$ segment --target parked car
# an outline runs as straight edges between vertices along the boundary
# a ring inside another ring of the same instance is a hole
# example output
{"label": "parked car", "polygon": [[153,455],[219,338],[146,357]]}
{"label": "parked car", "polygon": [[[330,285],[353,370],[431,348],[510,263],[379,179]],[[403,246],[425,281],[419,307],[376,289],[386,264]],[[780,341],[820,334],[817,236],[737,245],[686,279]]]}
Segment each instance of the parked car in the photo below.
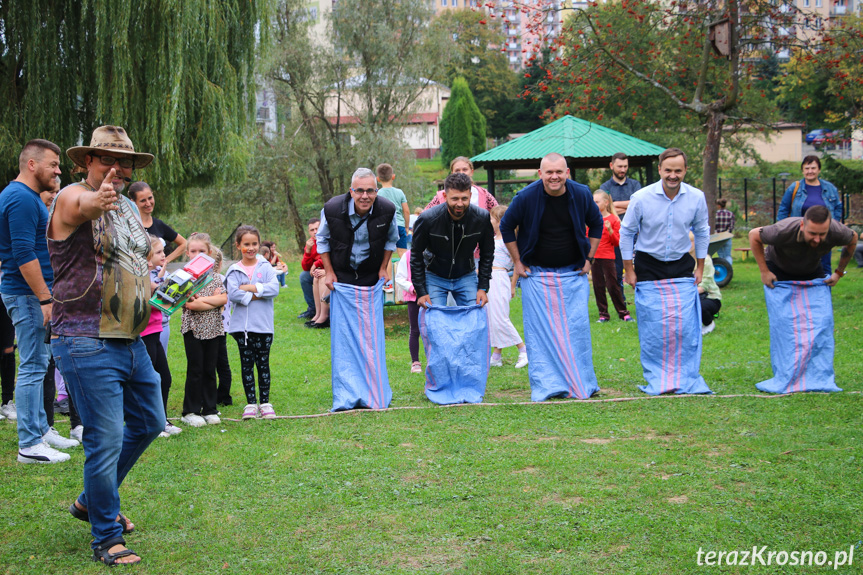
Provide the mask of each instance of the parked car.
{"label": "parked car", "polygon": [[807,133],[805,137],[805,143],[809,144],[813,144],[813,141],[818,137],[830,132],[830,130],[825,128],[815,129]]}
{"label": "parked car", "polygon": [[817,149],[843,149],[846,147],[850,146],[850,139],[845,136],[843,132],[839,131],[829,131],[824,134],[820,135],[813,139],[812,145]]}

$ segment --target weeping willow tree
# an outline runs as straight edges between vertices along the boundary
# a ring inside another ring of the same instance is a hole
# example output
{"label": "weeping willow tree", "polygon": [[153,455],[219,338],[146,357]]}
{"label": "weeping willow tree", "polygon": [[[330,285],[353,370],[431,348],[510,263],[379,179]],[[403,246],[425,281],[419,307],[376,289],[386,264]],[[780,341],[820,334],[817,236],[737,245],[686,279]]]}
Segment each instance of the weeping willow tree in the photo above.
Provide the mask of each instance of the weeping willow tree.
{"label": "weeping willow tree", "polygon": [[258,25],[268,20],[272,0],[28,0],[0,0],[0,127],[0,164],[7,179],[17,174],[17,156],[23,144],[31,138],[46,138],[65,148],[82,141],[88,143],[93,128],[104,123],[125,126],[137,149],[155,154],[156,160],[143,174],[160,194],[160,211],[181,200],[183,188],[243,178],[251,150],[247,138],[254,117],[254,61],[259,44],[266,39],[267,26]]}

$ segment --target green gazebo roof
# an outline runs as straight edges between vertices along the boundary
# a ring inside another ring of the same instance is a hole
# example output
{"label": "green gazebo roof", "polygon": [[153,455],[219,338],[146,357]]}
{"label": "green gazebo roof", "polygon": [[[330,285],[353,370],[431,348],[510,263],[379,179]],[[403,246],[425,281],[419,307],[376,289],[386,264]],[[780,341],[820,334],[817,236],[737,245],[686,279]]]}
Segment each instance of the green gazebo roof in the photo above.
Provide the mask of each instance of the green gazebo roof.
{"label": "green gazebo roof", "polygon": [[565,116],[547,125],[471,158],[476,167],[500,169],[523,169],[538,168],[540,159],[549,153],[555,152],[564,156],[571,168],[596,168],[607,167],[613,153],[624,152],[629,158],[630,166],[646,166],[655,161],[664,148],[594,123],[571,116]]}

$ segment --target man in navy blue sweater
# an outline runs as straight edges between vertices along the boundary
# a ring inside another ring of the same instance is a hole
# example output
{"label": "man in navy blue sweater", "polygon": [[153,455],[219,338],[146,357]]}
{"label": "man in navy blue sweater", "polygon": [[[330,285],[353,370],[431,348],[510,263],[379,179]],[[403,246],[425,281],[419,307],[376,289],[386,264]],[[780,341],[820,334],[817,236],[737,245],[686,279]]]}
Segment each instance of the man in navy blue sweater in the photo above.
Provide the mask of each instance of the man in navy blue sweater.
{"label": "man in navy blue sweater", "polygon": [[[564,157],[556,153],[550,153],[542,159],[539,171],[540,180],[529,185],[518,193],[505,213],[500,224],[502,237],[512,257],[515,273],[523,277],[532,272],[552,272],[559,273],[578,270],[585,274],[589,273],[601,236],[604,221],[588,187],[568,179],[570,172]],[[586,226],[590,228],[589,237],[585,233]]]}
{"label": "man in navy blue sweater", "polygon": [[60,174],[59,147],[46,140],[31,140],[23,148],[19,158],[19,176],[0,193],[0,257],[3,273],[0,288],[3,302],[14,324],[17,335],[20,361],[16,389],[17,426],[19,443],[18,461],[22,463],[54,463],[69,460],[69,455],[53,449],[78,446],[78,441],[61,437],[56,430],[48,425],[43,403],[43,382],[50,359],[50,352],[46,342],[46,327],[51,318],[53,301],[51,291],[53,272],[49,259],[46,235],[48,212],[40,196],[41,192],[54,189],[55,177]]}

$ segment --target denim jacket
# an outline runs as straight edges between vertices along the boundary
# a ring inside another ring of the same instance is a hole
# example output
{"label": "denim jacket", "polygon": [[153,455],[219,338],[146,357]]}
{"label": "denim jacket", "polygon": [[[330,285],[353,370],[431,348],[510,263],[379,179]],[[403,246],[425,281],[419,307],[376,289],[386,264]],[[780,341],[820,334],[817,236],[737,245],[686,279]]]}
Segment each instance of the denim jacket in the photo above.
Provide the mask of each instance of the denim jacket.
{"label": "denim jacket", "polygon": [[[800,180],[799,182],[793,183],[787,188],[784,194],[779,208],[777,212],[777,220],[781,220],[789,217],[802,217],[802,207],[807,197],[806,185],[805,180]],[[836,187],[828,181],[819,179],[822,190],[822,197],[828,210],[830,210],[832,218],[838,222],[841,222],[843,211],[842,201]],[[799,184],[796,195],[794,195],[794,189]],[[794,196],[793,206],[792,203],[792,195]]]}

